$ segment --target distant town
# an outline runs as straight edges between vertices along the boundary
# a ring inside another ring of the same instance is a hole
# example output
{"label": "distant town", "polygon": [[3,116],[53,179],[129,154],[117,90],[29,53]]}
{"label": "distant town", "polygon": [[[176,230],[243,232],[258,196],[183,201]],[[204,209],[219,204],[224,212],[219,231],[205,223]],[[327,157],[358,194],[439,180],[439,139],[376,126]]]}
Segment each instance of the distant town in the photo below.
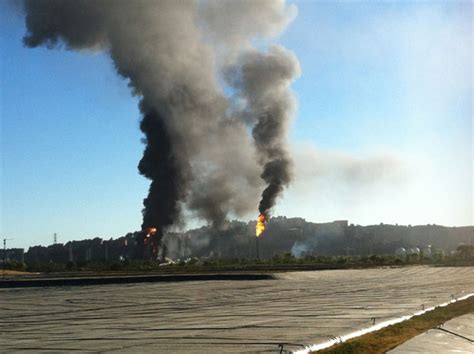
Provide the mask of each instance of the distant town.
{"label": "distant town", "polygon": [[29,269],[31,270],[49,268],[61,270],[94,264],[113,264],[117,267],[131,261],[140,261],[174,264],[218,259],[235,260],[256,259],[269,260],[281,257],[310,260],[320,258],[328,260],[334,257],[365,259],[372,256],[386,256],[392,261],[404,262],[425,260],[435,262],[453,255],[466,259],[473,258],[473,243],[474,226],[458,227],[447,227],[436,225],[401,226],[384,224],[365,226],[350,224],[345,219],[328,223],[313,223],[301,218],[276,217],[271,219],[266,230],[259,238],[255,238],[255,222],[230,221],[222,230],[204,227],[181,233],[166,233],[160,242],[159,249],[155,254],[141,232],[132,232],[115,239],[104,240],[98,237],[91,239],[56,243],[46,246],[33,246],[26,251],[20,248],[5,248],[0,251],[0,260],[8,268]]}

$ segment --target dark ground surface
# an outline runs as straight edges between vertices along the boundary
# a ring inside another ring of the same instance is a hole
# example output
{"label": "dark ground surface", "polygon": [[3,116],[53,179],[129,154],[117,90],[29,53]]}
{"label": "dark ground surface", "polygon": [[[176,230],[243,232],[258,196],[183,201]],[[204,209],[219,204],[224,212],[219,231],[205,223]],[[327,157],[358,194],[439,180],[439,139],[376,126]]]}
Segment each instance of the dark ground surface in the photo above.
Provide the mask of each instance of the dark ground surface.
{"label": "dark ground surface", "polygon": [[53,276],[44,275],[35,277],[17,277],[0,281],[0,288],[42,287],[59,286],[76,286],[93,285],[116,284],[123,284],[167,282],[211,281],[239,281],[264,280],[273,279],[272,274],[242,273],[209,273],[207,274],[185,274],[165,275],[161,274],[149,275],[104,275],[100,276],[91,274],[73,275],[75,274],[65,275],[65,274]]}
{"label": "dark ground surface", "polygon": [[31,351],[36,352],[139,352],[143,353],[170,352],[177,353],[208,352],[278,352],[278,344],[285,343],[285,349],[295,350],[305,345],[326,341],[332,336],[345,334],[371,325],[373,316],[379,322],[417,311],[423,305],[428,307],[448,301],[452,294],[459,296],[474,291],[474,267],[440,268],[420,266],[414,267],[276,273],[273,280],[220,280],[98,285],[0,289],[0,348],[3,353]]}

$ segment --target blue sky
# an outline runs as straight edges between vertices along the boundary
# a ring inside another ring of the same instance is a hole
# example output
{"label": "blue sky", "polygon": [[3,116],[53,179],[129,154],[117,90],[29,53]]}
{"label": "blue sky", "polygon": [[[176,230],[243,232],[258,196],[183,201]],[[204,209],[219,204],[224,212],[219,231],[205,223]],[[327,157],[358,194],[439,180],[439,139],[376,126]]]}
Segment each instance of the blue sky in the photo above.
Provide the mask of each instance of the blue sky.
{"label": "blue sky", "polygon": [[[328,2],[297,1],[298,15],[277,41],[296,53],[302,67],[302,75],[292,86],[299,103],[290,137],[291,147],[296,164],[296,179],[275,210],[276,214],[299,216],[317,222],[345,219],[358,224],[379,223],[473,225],[472,119],[472,4],[468,2]],[[148,190],[148,181],[138,174],[136,167],[143,150],[138,124],[137,98],[132,97],[125,82],[117,76],[110,60],[103,54],[86,54],[61,50],[27,49],[22,46],[24,31],[23,18],[1,1],[1,146],[2,166],[0,175],[2,192],[1,235],[14,238],[10,246],[17,247],[51,243],[53,233],[58,232],[60,242],[97,236],[105,238],[116,237],[140,228],[142,200]]]}

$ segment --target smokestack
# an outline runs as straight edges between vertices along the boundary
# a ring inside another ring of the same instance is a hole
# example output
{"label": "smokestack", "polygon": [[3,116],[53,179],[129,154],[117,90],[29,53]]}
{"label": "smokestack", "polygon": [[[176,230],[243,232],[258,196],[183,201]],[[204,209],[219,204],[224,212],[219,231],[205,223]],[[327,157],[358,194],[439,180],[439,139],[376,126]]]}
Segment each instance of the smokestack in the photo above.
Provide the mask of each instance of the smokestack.
{"label": "smokestack", "polygon": [[[267,52],[258,52],[251,44],[254,39],[267,40],[278,35],[295,16],[297,8],[286,5],[284,1],[214,1],[136,0],[132,1],[118,0],[25,0],[26,24],[27,31],[23,43],[29,47],[45,46],[51,48],[63,46],[68,49],[83,52],[101,50],[109,53],[119,74],[127,80],[133,94],[139,96],[142,118],[140,128],[144,135],[144,154],[138,165],[139,172],[151,181],[148,194],[144,201],[142,229],[156,227],[160,235],[174,225],[180,224],[183,207],[192,215],[220,227],[228,216],[245,216],[254,209],[263,188],[259,209],[266,214],[275,203],[278,196],[291,180],[291,162],[286,145],[286,136],[294,104],[289,85],[299,72],[296,57],[282,47],[274,46]],[[219,75],[227,76],[229,72],[235,74],[226,81],[237,92],[231,99],[225,95]],[[246,101],[243,108],[235,109],[239,100]]]}

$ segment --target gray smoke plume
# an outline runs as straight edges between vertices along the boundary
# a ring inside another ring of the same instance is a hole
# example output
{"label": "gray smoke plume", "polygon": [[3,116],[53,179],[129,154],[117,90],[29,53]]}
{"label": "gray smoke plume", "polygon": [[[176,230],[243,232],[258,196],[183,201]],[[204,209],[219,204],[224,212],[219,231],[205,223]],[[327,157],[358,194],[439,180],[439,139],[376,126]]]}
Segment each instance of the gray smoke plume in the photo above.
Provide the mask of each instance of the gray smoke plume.
{"label": "gray smoke plume", "polygon": [[[287,6],[284,1],[241,1],[133,0],[25,0],[27,34],[23,38],[27,47],[45,46],[49,48],[64,47],[69,50],[86,51],[106,51],[111,57],[118,73],[128,81],[133,93],[141,98],[140,107],[143,116],[140,127],[145,136],[145,150],[138,167],[140,173],[151,180],[149,194],[144,200],[142,228],[156,227],[161,231],[179,222],[183,205],[195,215],[219,226],[228,215],[242,216],[252,210],[258,202],[258,196],[263,187],[259,174],[267,184],[262,201],[265,212],[273,205],[277,195],[290,180],[290,160],[285,146],[286,132],[293,103],[287,87],[298,71],[296,58],[282,48],[274,47],[267,53],[261,53],[252,48],[252,40],[275,36],[282,31],[295,14],[295,8]],[[236,73],[233,88],[240,92],[237,96],[247,101],[245,108],[239,111],[234,109],[236,97],[227,98],[219,82],[219,76],[223,71]],[[249,123],[255,124],[252,136],[248,133]],[[245,115],[254,116],[253,120],[243,119]],[[221,30],[227,24],[229,29]]]}
{"label": "gray smoke plume", "polygon": [[260,213],[267,215],[269,211],[274,205],[278,196],[291,180],[292,176],[292,161],[289,156],[287,144],[287,132],[295,104],[289,88],[290,83],[300,74],[298,61],[292,53],[279,46],[274,46],[266,53],[255,51],[249,52],[242,56],[235,67],[229,68],[227,79],[231,86],[235,87],[246,104],[244,111],[245,116],[256,119],[256,123],[252,132],[259,157],[259,161],[263,166],[261,177],[267,185],[263,192],[259,207]]}

